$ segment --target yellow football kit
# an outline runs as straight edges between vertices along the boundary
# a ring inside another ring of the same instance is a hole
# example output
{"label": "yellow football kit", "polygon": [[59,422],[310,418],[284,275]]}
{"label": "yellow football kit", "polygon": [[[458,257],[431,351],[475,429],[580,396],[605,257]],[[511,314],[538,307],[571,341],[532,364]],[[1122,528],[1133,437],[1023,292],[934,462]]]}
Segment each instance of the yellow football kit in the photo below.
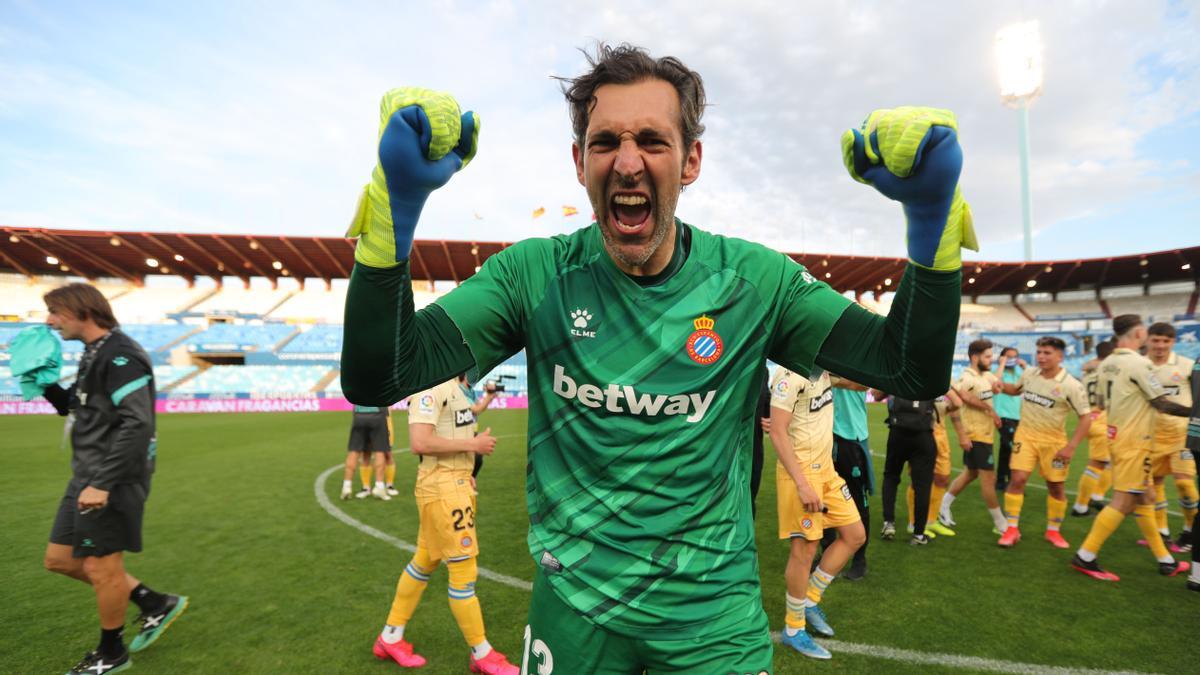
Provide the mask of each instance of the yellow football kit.
{"label": "yellow football kit", "polygon": [[1107,413],[1106,430],[1113,471],[1113,490],[1140,493],[1148,489],[1151,483],[1151,462],[1150,458],[1155,412],[1149,401],[1165,394],[1164,389],[1153,374],[1153,363],[1129,348],[1118,348],[1100,364],[1097,387],[1102,405]]}
{"label": "yellow football kit", "polygon": [[1105,411],[1101,408],[1098,393],[1099,367],[1097,369],[1085,374],[1082,381],[1092,413],[1093,421],[1088,433],[1088,440],[1089,460],[1104,462],[1110,462],[1107,435],[1107,416]]}
{"label": "yellow football kit", "polygon": [[1066,423],[1068,410],[1073,410],[1080,419],[1091,414],[1084,387],[1078,380],[1062,369],[1052,378],[1044,377],[1040,368],[1027,368],[1018,382],[1021,392],[1020,423],[1015,434],[1010,463],[1012,469],[1031,473],[1037,468],[1048,482],[1064,482],[1068,472],[1068,463],[1056,460],[1056,455],[1067,444]]}
{"label": "yellow football kit", "polygon": [[779,533],[781,540],[799,536],[809,541],[820,540],[825,528],[835,528],[859,521],[860,517],[844,480],[836,473],[833,463],[833,399],[830,378],[826,371],[812,381],[780,366],[771,382],[771,406],[792,413],[787,430],[793,445],[792,450],[808,481],[820,498],[825,509],[823,513],[808,513],[800,500],[796,484],[781,463],[777,462],[776,480]]}
{"label": "yellow football kit", "polygon": [[[462,452],[446,455],[425,455],[421,457],[414,493],[420,514],[418,545],[427,549],[433,558],[454,561],[479,555],[475,526],[476,508],[476,493],[472,476],[474,457],[472,453]],[[467,440],[473,437],[476,420],[469,400],[457,382],[452,380],[415,394],[409,399],[409,424],[432,424],[436,435],[443,438]]]}
{"label": "yellow football kit", "polygon": [[[1195,463],[1185,449],[1188,418],[1155,413],[1155,420],[1153,444],[1151,453],[1152,475],[1156,478],[1179,472],[1193,477],[1196,473]],[[1153,367],[1154,375],[1166,393],[1167,400],[1191,408],[1193,402],[1190,379],[1194,365],[1193,360],[1172,352],[1163,365]]]}
{"label": "yellow football kit", "polygon": [[[962,374],[956,388],[959,392],[972,394],[991,409],[993,405],[993,385],[998,379],[994,373],[990,371],[980,373],[975,367],[968,367]],[[973,443],[979,443],[992,444],[996,427],[991,414],[966,404],[963,409],[961,414],[968,436]]]}
{"label": "yellow football kit", "polygon": [[951,452],[947,428],[949,401],[944,395],[934,400],[936,413],[935,417],[934,436],[937,449],[937,455],[934,468],[934,475],[949,475],[951,471]]}

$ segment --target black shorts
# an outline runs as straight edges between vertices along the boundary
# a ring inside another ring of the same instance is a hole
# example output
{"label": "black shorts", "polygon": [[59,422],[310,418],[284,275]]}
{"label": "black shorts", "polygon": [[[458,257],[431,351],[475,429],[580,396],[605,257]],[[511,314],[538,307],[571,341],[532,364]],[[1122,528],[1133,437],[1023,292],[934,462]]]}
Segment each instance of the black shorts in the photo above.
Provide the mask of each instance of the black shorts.
{"label": "black shorts", "polygon": [[147,493],[143,486],[135,484],[123,484],[112,487],[106,507],[85,514],[80,513],[77,501],[81,489],[72,482],[68,487],[60,503],[50,535],[50,543],[72,546],[74,558],[94,556],[100,557],[121,551],[142,552],[142,528],[144,509]]}
{"label": "black shorts", "polygon": [[963,450],[963,463],[966,468],[974,470],[994,471],[995,469],[993,462],[993,447],[991,443],[985,443],[977,441],[972,441],[972,446],[970,450]]}
{"label": "black shorts", "polygon": [[387,419],[379,416],[379,418],[363,418],[355,419],[351,427],[347,450],[351,452],[363,452],[369,454],[375,452],[387,452],[391,450],[390,437]]}

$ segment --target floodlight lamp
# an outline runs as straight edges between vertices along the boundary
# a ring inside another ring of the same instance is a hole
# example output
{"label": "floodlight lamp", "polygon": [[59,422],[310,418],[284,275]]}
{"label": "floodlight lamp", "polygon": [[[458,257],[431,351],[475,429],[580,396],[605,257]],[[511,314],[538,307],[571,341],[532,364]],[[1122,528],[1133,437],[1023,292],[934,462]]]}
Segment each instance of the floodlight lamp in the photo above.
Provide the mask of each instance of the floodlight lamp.
{"label": "floodlight lamp", "polygon": [[1044,78],[1043,61],[1043,49],[1037,20],[1009,25],[996,33],[995,46],[1001,94],[1006,104],[1016,107],[1036,99],[1041,93]]}

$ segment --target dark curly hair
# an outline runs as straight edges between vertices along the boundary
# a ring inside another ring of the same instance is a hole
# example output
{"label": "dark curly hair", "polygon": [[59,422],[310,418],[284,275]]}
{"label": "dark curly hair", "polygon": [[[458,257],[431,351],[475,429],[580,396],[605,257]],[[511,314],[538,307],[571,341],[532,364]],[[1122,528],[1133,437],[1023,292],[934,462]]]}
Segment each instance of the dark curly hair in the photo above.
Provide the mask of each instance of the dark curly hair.
{"label": "dark curly hair", "polygon": [[605,84],[631,84],[652,79],[662,80],[672,85],[678,94],[680,106],[680,126],[685,150],[704,133],[704,126],[700,121],[707,103],[701,76],[688,68],[677,58],[668,56],[655,59],[645,49],[624,43],[616,46],[598,42],[593,53],[581,49],[590,65],[589,72],[574,78],[556,77],[570,106],[570,113],[576,144],[583,147],[591,112],[596,103],[595,91]]}

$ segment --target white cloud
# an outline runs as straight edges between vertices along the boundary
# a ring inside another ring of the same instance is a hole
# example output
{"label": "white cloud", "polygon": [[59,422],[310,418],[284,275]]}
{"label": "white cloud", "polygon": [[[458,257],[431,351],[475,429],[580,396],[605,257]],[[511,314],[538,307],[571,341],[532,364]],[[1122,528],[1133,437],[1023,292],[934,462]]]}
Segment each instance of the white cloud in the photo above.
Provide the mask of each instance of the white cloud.
{"label": "white cloud", "polygon": [[[588,4],[447,3],[431,7],[309,4],[249,5],[234,13],[118,14],[105,7],[68,15],[24,6],[0,27],[0,121],[0,221],[16,224],[150,230],[196,229],[236,232],[341,233],[373,163],[378,96],[389,86],[419,84],[450,90],[483,115],[482,147],[476,162],[430,200],[418,237],[512,240],[574,229],[584,220],[557,215],[563,203],[591,212],[571,167],[567,110],[549,73],[574,74],[585,64],[575,48],[597,38],[644,44],[657,54],[675,54],[704,75],[710,100],[702,177],[680,200],[680,215],[710,230],[751,238],[788,250],[899,254],[904,246],[900,208],[844,175],[837,137],[873,108],[915,103],[948,107],[958,112],[967,162],[962,181],[985,244],[1010,241],[1020,234],[1016,114],[1000,106],[990,48],[996,28],[1022,17],[1015,3],[829,3],[793,6],[754,0],[727,11],[721,4],[672,1],[640,9],[635,20],[619,9]],[[1200,111],[1197,15],[1164,5],[1047,3],[1037,10],[1046,47],[1046,93],[1031,109],[1035,223],[1040,228],[1091,217],[1155,191],[1196,184],[1195,166],[1144,154],[1139,144],[1150,134],[1185,124]],[[530,211],[545,205],[548,216],[532,221]]]}

